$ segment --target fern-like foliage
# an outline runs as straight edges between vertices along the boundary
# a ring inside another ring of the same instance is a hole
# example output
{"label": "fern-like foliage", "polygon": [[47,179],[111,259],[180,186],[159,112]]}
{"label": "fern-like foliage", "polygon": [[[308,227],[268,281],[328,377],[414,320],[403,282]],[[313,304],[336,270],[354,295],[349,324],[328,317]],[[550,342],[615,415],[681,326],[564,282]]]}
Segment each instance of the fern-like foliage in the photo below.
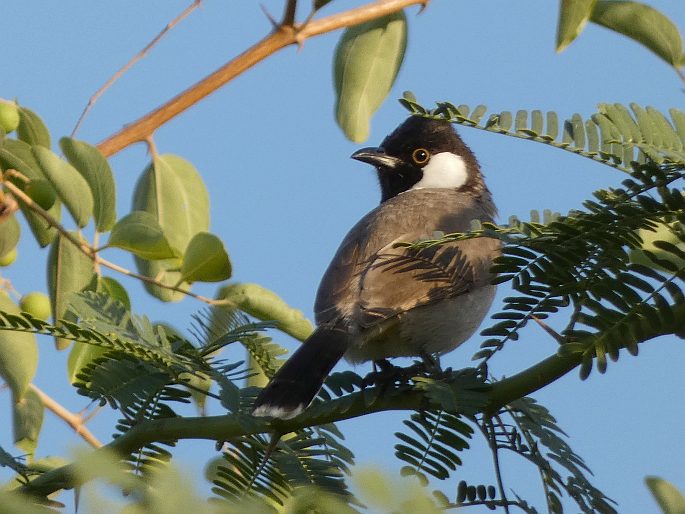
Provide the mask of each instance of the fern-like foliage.
{"label": "fern-like foliage", "polygon": [[488,114],[486,105],[479,105],[472,109],[467,105],[457,105],[447,102],[438,102],[436,109],[430,110],[417,103],[415,97],[409,92],[399,102],[413,114],[440,118],[462,125],[534,141],[557,147],[625,171],[631,171],[633,162],[643,164],[649,161],[659,164],[668,163],[685,163],[685,112],[677,109],[669,109],[670,119],[654,108],[630,104],[630,109],[620,104],[599,104],[597,112],[586,119],[576,114],[560,123],[558,113],[552,112],[518,110],[515,114],[510,111]]}
{"label": "fern-like foliage", "polygon": [[228,442],[224,454],[225,464],[220,466],[213,480],[214,485],[213,492],[219,496],[234,503],[248,496],[257,497],[282,505],[298,488],[306,486],[316,486],[349,502],[354,501],[347,488],[344,476],[353,462],[353,454],[341,443],[342,435],[334,425],[329,424],[317,427],[300,430],[277,442],[269,455],[270,443],[264,436],[258,435],[247,436]]}
{"label": "fern-like foliage", "polygon": [[539,469],[546,495],[548,512],[552,514],[560,514],[564,512],[560,496],[565,494],[574,500],[583,513],[616,514],[615,503],[591,484],[587,477],[591,472],[581,457],[574,452],[564,438],[564,434],[549,411],[531,398],[524,397],[511,403],[505,410],[514,424],[505,423],[501,417],[496,417],[491,425],[493,437],[497,448],[512,451],[528,460]]}
{"label": "fern-like foliage", "polygon": [[679,190],[671,188],[682,181],[685,166],[645,164],[637,167],[619,187],[596,191],[594,200],[583,202],[585,210],[572,212],[547,223],[518,221],[508,226],[484,225],[468,234],[452,234],[435,241],[423,241],[421,245],[441,244],[446,241],[483,236],[499,238],[505,243],[502,256],[496,261],[493,272],[498,273],[495,283],[509,282],[515,294],[504,299],[503,308],[492,316],[494,323],[482,332],[487,338],[474,358],[487,361],[509,341],[517,340],[520,332],[531,319],[544,320],[550,314],[565,308],[568,312],[566,327],[560,331],[560,352],[582,355],[581,375],[586,378],[595,363],[600,373],[606,370],[607,358],[617,360],[621,347],[636,355],[638,343],[662,334],[680,332],[685,324],[682,285],[685,269],[682,265],[685,245],[683,230],[673,230],[679,244],[659,240],[654,244],[672,258],[666,259],[645,251],[654,264],[667,272],[631,262],[630,251],[643,247],[638,229],[653,230],[661,224],[685,222],[685,199]]}

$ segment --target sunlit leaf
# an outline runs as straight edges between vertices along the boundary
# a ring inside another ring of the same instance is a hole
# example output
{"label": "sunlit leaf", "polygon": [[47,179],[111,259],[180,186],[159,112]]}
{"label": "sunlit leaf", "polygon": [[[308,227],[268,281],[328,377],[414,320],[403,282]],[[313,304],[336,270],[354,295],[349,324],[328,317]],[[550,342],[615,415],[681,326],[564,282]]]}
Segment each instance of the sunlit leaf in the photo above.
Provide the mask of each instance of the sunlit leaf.
{"label": "sunlit leaf", "polygon": [[107,160],[97,148],[85,142],[65,137],[60,140],[60,146],[66,158],[86,180],[90,188],[94,204],[93,215],[95,220],[96,228],[99,232],[110,231],[116,220],[116,189],[112,171]]}
{"label": "sunlit leaf", "polygon": [[51,141],[49,132],[43,121],[36,113],[25,107],[19,106],[20,118],[20,122],[17,130],[17,134],[20,140],[30,145],[40,145],[47,148],[51,148]]}
{"label": "sunlit leaf", "polygon": [[[20,140],[6,139],[0,149],[0,165],[4,170],[11,169],[16,170],[31,181],[47,183],[46,177],[35,158],[30,145]],[[41,247],[47,246],[54,238],[57,232],[55,228],[51,226],[41,217],[20,203],[20,207],[30,226],[32,232]],[[59,222],[61,215],[60,202],[54,202],[47,212]],[[18,179],[12,181],[19,187],[25,189],[29,186]],[[56,195],[53,190],[52,196]]]}
{"label": "sunlit leaf", "polygon": [[198,281],[207,282],[217,282],[230,278],[232,270],[231,264],[227,253],[223,244],[219,238],[212,234],[205,232],[200,232],[193,237],[185,251],[181,268],[181,273],[182,281],[190,283]]}
{"label": "sunlit leaf", "polygon": [[[69,301],[69,296],[73,293],[85,290],[92,286],[95,273],[92,260],[87,257],[73,244],[61,235],[52,243],[48,257],[48,287],[54,320],[67,319],[71,321],[74,318],[66,313]],[[69,340],[56,338],[56,344],[59,349],[65,349],[69,344]],[[78,234],[74,233],[74,237],[79,238]]]}
{"label": "sunlit leaf", "polygon": [[171,247],[164,233],[155,216],[145,211],[134,211],[118,221],[112,228],[110,237],[107,246],[114,246],[128,251],[143,259],[153,260],[174,258],[180,256],[180,252]]}
{"label": "sunlit leaf", "polygon": [[561,0],[557,32],[556,51],[561,52],[582,32],[593,10],[596,0]]}
{"label": "sunlit leaf", "polygon": [[291,307],[275,293],[257,284],[245,283],[239,283],[226,286],[220,289],[216,299],[226,300],[229,306],[233,306],[262,321],[275,321],[279,329],[297,339],[304,341],[313,331],[313,327],[310,321],[306,319],[301,311]]}
{"label": "sunlit leaf", "polygon": [[60,200],[64,203],[79,227],[85,227],[93,213],[93,197],[87,182],[74,167],[59,157],[47,148],[40,146],[34,146],[32,150],[46,177],[54,187]]}
{"label": "sunlit leaf", "polygon": [[[133,209],[146,211],[154,215],[168,238],[172,248],[185,249],[193,236],[199,232],[207,231],[209,227],[209,198],[202,178],[191,163],[175,155],[163,155],[155,158],[152,164],[145,169],[135,188]],[[161,282],[170,286],[177,284],[182,275],[177,270],[182,263],[178,258],[150,261],[136,257],[136,264],[142,274],[152,277],[160,277]],[[146,282],[145,287],[151,294],[164,301],[179,301],[184,295]]]}
{"label": "sunlit leaf", "polygon": [[37,444],[43,420],[44,408],[42,401],[36,392],[29,388],[22,398],[14,403],[13,408],[13,427],[14,441],[15,445],[28,455],[33,455]]}
{"label": "sunlit leaf", "polygon": [[347,137],[358,143],[368,138],[370,118],[383,102],[393,85],[403,61],[407,40],[406,16],[402,10],[384,17],[351,27],[345,30],[337,47],[334,59],[334,81],[336,93],[336,120]]}
{"label": "sunlit leaf", "polygon": [[637,2],[630,1],[598,0],[591,16],[591,21],[624,35],[640,43],[673,66],[679,66],[683,53],[683,42],[679,30],[673,22],[659,11],[648,5]]}
{"label": "sunlit leaf", "polygon": [[0,220],[0,258],[4,257],[16,247],[20,237],[20,225],[15,216],[11,216],[5,220]]}
{"label": "sunlit leaf", "polygon": [[685,513],[685,498],[681,492],[671,483],[661,478],[652,476],[647,476],[645,481],[664,514],[681,514]]}
{"label": "sunlit leaf", "polygon": [[[2,330],[0,334],[0,377],[9,387],[13,394],[15,401],[24,397],[28,387],[34,376],[38,362],[38,349],[35,337],[33,334]],[[4,291],[0,291],[0,311],[12,314],[17,314],[21,311],[11,300]]]}

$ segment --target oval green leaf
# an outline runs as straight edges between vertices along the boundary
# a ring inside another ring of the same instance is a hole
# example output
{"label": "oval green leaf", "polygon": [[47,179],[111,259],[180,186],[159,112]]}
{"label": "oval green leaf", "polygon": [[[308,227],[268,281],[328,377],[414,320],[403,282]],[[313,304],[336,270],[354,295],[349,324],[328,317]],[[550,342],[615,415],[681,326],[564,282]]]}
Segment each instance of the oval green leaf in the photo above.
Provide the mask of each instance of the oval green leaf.
{"label": "oval green leaf", "polygon": [[679,66],[683,51],[683,42],[678,28],[664,15],[652,7],[638,2],[626,1],[598,0],[591,16],[591,21],[624,35],[642,44],[672,66]]}
{"label": "oval green leaf", "polygon": [[134,211],[116,223],[112,229],[107,246],[113,246],[126,250],[143,259],[152,260],[167,259],[181,256],[180,252],[171,247],[164,233],[155,216],[145,211]]}
{"label": "oval green leaf", "polygon": [[61,159],[49,149],[41,146],[33,146],[32,150],[46,177],[53,186],[59,197],[69,211],[79,227],[85,227],[93,213],[93,197],[87,182],[72,165]]}
{"label": "oval green leaf", "polygon": [[336,94],[336,120],[348,139],[357,142],[362,142],[368,138],[370,118],[383,102],[393,85],[403,61],[407,40],[406,16],[402,10],[382,18],[348,28],[343,34],[336,50],[334,64],[334,79]]}
{"label": "oval green leaf", "polygon": [[20,238],[20,225],[15,216],[11,216],[4,220],[0,220],[0,258],[5,256],[15,248]]}
{"label": "oval green leaf", "polygon": [[24,397],[14,403],[13,408],[13,426],[14,444],[31,457],[33,456],[38,440],[43,421],[44,413],[44,406],[38,394],[34,390],[28,389]]}
{"label": "oval green leaf", "polygon": [[222,242],[217,236],[206,232],[199,232],[192,238],[185,251],[181,267],[181,280],[190,283],[199,281],[202,282],[217,282],[225,280],[231,277],[232,267],[228,255]]}
{"label": "oval green leaf", "polygon": [[671,483],[659,477],[651,476],[647,476],[645,481],[652,494],[656,500],[664,514],[681,514],[685,513],[685,496]]}
{"label": "oval green leaf", "polygon": [[[73,315],[67,312],[69,298],[72,293],[84,291],[92,287],[94,283],[95,274],[93,262],[63,236],[59,235],[52,244],[48,256],[47,269],[48,273],[47,280],[53,315],[53,319],[57,324],[59,319],[65,319],[69,321],[75,321]],[[56,338],[56,345],[58,349],[64,349],[71,343],[67,340]],[[78,239],[78,234],[72,233]]]}
{"label": "oval green leaf", "polygon": [[556,51],[561,52],[581,33],[590,17],[595,4],[597,0],[561,0],[557,32]]}
{"label": "oval green leaf", "polygon": [[[133,210],[140,210],[152,213],[166,235],[172,248],[185,249],[195,234],[209,230],[209,197],[203,181],[200,175],[191,163],[175,155],[163,155],[155,158],[152,164],[146,168],[135,187],[133,205]],[[164,284],[172,286],[176,285],[181,277],[180,271],[175,271],[181,266],[181,260],[177,258],[151,261],[136,257],[135,261],[140,272],[146,276],[159,277]],[[158,286],[145,283],[146,291],[164,301],[177,301],[183,298],[182,294]]]}
{"label": "oval green leaf", "polygon": [[[36,371],[38,360],[38,349],[36,339],[33,334],[4,330],[0,332],[0,376],[9,387],[16,402],[24,397]],[[0,311],[12,314],[19,314],[20,310],[4,292],[0,291]]]}
{"label": "oval green leaf", "polygon": [[305,340],[313,331],[313,326],[310,321],[306,319],[301,311],[291,307],[275,293],[257,284],[249,283],[238,283],[222,287],[217,296],[217,300],[226,300],[230,305],[234,306],[253,317],[262,321],[276,321],[278,329],[301,341]]}
{"label": "oval green leaf", "polygon": [[89,185],[94,205],[93,215],[98,232],[107,232],[113,227],[116,221],[116,188],[112,171],[107,160],[96,147],[82,141],[65,137],[60,140],[60,147],[68,161],[83,177]]}
{"label": "oval green leaf", "polygon": [[[6,139],[0,149],[0,165],[3,170],[14,169],[32,181],[47,183],[46,178],[32,152],[31,146],[20,140]],[[53,240],[57,233],[55,228],[48,225],[45,220],[20,203],[20,207],[36,239],[41,247],[45,247]],[[52,206],[45,210],[54,218],[59,221],[61,217],[60,202],[53,202]],[[15,185],[25,190],[29,187],[20,181],[14,180]],[[56,196],[54,190],[50,196]]]}
{"label": "oval green leaf", "polygon": [[40,117],[36,113],[25,107],[19,107],[20,118],[20,122],[17,130],[17,134],[20,140],[30,145],[40,145],[50,149],[51,145],[51,140],[49,132],[46,126]]}

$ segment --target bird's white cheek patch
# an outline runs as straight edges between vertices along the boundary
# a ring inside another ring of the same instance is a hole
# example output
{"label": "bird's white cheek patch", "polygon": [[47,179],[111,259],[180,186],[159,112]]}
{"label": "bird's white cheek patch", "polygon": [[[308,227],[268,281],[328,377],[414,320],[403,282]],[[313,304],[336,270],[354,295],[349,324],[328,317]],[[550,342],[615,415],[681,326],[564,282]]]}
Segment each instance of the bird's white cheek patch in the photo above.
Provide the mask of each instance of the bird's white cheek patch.
{"label": "bird's white cheek patch", "polygon": [[442,152],[432,156],[429,162],[423,169],[423,178],[415,184],[411,189],[430,188],[458,188],[462,186],[467,182],[468,178],[467,166],[462,158],[450,152]]}

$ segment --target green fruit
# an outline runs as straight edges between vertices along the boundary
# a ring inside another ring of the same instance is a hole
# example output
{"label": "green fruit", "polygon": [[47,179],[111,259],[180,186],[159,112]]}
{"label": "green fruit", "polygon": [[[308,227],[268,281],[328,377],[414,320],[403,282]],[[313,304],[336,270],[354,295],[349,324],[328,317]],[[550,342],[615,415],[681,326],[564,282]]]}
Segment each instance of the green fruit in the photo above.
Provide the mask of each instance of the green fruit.
{"label": "green fruit", "polygon": [[16,247],[0,257],[0,267],[5,267],[11,265],[16,259],[17,255],[17,251]]}
{"label": "green fruit", "polygon": [[36,318],[46,321],[50,318],[51,312],[50,300],[46,294],[39,292],[32,292],[23,296],[20,300],[19,307],[20,305],[21,310],[30,314]]}
{"label": "green fruit", "polygon": [[7,133],[13,132],[18,126],[20,122],[20,117],[19,110],[15,102],[2,99],[0,99],[0,127]]}

